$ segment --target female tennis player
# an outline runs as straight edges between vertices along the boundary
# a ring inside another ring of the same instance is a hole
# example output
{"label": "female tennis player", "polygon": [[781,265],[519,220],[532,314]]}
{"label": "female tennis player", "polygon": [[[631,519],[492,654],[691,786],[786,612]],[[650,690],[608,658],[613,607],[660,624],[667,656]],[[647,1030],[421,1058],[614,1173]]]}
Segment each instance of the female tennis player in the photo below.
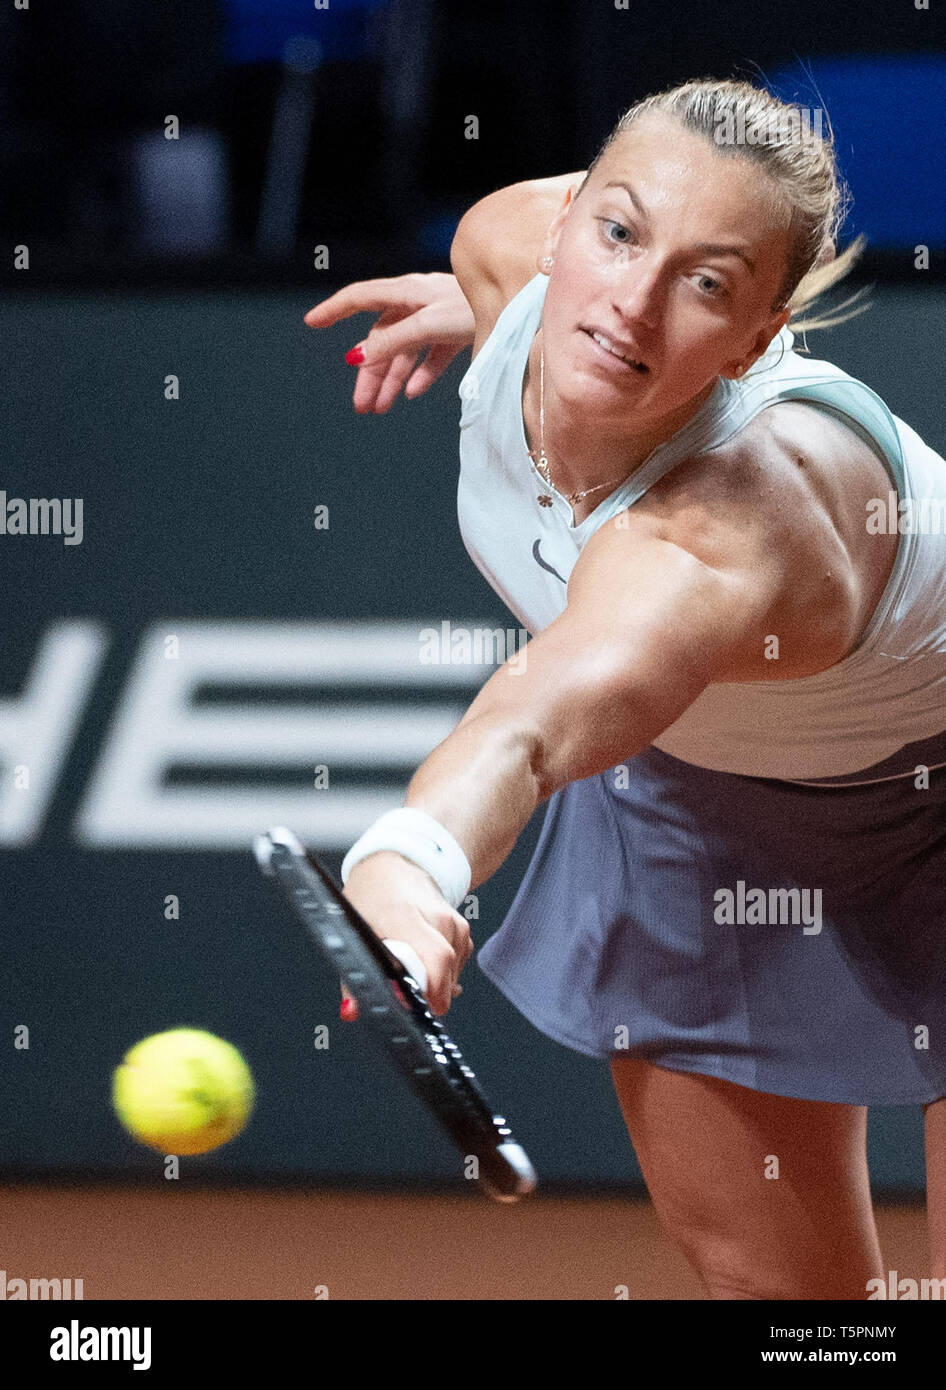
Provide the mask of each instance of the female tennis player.
{"label": "female tennis player", "polygon": [[432,1008],[444,1013],[473,947],[460,904],[503,863],[539,803],[549,802],[536,852],[504,922],[477,954],[482,969],[536,1027],[569,1048],[607,1060],[656,1213],[715,1298],[865,1299],[884,1273],[870,1197],[865,1141],[867,1105],[913,1103],[925,1106],[929,1226],[935,1278],[946,1277],[946,809],[946,528],[916,523],[946,500],[946,464],[860,380],[794,350],[799,310],[849,269],[860,243],[832,260],[845,199],[831,147],[767,93],[742,82],[700,80],[641,101],[624,115],[587,172],[493,193],[462,218],[451,252],[456,278],[412,276],[348,287],[306,316],[316,326],[368,307],[383,311],[362,349],[357,408],[387,410],[399,391],[424,391],[473,334],[473,360],[462,381],[459,517],[465,546],[484,575],[532,635],[525,661],[503,664],[411,780],[405,806],[381,816],[345,857],[346,894],[382,937],[408,941],[426,965]]}

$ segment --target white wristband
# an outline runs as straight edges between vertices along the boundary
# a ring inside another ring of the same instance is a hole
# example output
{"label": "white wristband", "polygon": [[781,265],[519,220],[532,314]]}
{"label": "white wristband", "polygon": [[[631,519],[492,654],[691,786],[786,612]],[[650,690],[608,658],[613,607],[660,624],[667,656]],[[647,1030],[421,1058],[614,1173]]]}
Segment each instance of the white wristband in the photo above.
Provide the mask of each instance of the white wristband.
{"label": "white wristband", "polygon": [[421,867],[434,879],[445,899],[456,909],[468,894],[472,876],[471,867],[460,845],[440,823],[419,808],[401,807],[381,815],[349,850],[341,866],[341,877],[344,886],[354,865],[370,854],[384,850],[396,851]]}

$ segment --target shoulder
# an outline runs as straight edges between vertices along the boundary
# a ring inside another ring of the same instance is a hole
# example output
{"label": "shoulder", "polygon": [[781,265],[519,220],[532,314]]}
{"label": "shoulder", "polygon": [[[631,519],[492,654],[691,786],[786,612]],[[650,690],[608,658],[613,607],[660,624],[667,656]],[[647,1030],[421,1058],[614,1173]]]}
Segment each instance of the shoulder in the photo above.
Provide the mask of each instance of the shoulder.
{"label": "shoulder", "polygon": [[474,204],[459,221],[451,247],[451,268],[474,312],[475,326],[474,357],[491,331],[503,309],[539,270],[538,262],[545,233],[561,206],[567,192],[584,178],[584,171],[555,177],[523,181],[495,191]]}
{"label": "shoulder", "polygon": [[[723,446],[682,460],[629,510],[602,526],[587,544],[578,563],[618,573],[622,554],[630,553],[644,535],[656,535],[726,580],[734,599],[755,613],[754,633],[727,678],[734,680],[786,679],[815,674],[839,662],[854,647],[879,598],[893,561],[893,552],[881,554],[865,526],[866,501],[885,485],[885,470],[870,448],[849,430],[823,412],[795,401],[769,406]],[[762,660],[762,637],[779,638],[779,660]]]}

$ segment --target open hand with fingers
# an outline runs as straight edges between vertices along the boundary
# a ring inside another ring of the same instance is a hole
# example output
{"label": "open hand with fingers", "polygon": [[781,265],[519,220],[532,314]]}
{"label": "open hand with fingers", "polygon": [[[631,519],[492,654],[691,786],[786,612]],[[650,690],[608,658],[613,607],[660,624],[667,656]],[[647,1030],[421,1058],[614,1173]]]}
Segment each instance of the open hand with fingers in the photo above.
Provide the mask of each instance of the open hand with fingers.
{"label": "open hand with fingers", "polygon": [[[462,990],[457,978],[474,949],[467,920],[450,906],[431,877],[421,868],[394,851],[377,851],[354,865],[342,892],[381,940],[392,939],[407,943],[419,956],[427,977],[425,994],[433,1015],[445,1015],[452,1000]],[[342,984],[343,1007],[341,1016],[348,1021],[357,1017],[357,1004]]]}
{"label": "open hand with fingers", "polygon": [[372,329],[345,357],[350,364],[359,367],[352,401],[358,413],[387,413],[402,390],[408,400],[424,393],[443,373],[456,356],[474,341],[474,314],[454,275],[435,271],[354,282],[310,309],[303,319],[309,327],[324,328],[354,314],[367,311],[379,314]]}

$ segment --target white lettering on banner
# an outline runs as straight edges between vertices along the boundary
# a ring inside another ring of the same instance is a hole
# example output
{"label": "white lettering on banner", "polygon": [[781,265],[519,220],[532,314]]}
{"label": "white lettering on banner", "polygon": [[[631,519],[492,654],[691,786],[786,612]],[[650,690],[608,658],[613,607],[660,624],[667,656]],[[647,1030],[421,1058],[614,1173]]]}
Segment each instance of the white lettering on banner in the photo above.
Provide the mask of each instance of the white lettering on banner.
{"label": "white lettering on banner", "polygon": [[[470,702],[470,687],[482,684],[485,673],[454,665],[424,665],[417,660],[419,623],[323,623],[267,621],[168,621],[148,628],[77,820],[77,839],[85,847],[206,848],[245,849],[262,829],[277,823],[289,824],[304,841],[326,850],[346,850],[377,816],[400,802],[417,765],[453,730]],[[162,785],[166,771],[183,762],[208,767],[279,767],[384,768],[383,779],[368,788],[334,784],[316,794],[309,788]],[[267,704],[194,705],[195,690],[207,684],[360,687],[365,691],[345,701]],[[369,690],[389,683],[439,692],[437,703],[372,701]],[[166,660],[165,639],[168,631],[180,638],[178,659]],[[391,781],[391,766],[404,765],[403,782]]]}
{"label": "white lettering on banner", "polygon": [[[0,699],[0,845],[27,845],[37,838],[62,767],[92,685],[100,669],[108,639],[104,627],[93,621],[58,621],[46,631],[21,695]],[[18,778],[13,775],[16,768],[26,769],[27,776]]]}

